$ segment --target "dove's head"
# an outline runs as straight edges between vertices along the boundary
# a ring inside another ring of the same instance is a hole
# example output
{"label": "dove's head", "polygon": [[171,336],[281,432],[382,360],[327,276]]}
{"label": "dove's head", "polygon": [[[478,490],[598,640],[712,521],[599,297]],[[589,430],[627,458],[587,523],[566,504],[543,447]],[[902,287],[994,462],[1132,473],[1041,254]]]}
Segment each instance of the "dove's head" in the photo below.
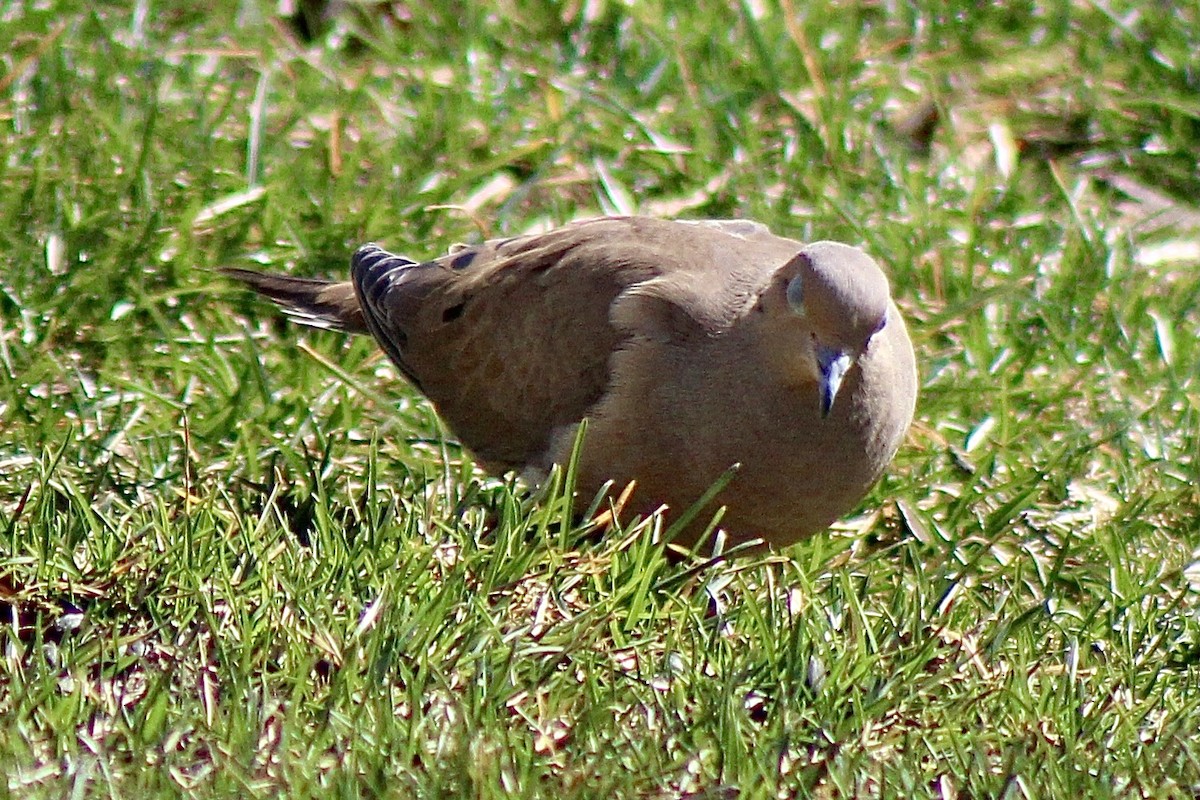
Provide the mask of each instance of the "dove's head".
{"label": "dove's head", "polygon": [[823,418],[831,412],[844,378],[888,322],[890,291],[887,279],[874,260],[860,249],[836,242],[823,241],[806,245],[783,269],[787,306],[801,322],[809,335],[806,355],[818,384],[820,408]]}

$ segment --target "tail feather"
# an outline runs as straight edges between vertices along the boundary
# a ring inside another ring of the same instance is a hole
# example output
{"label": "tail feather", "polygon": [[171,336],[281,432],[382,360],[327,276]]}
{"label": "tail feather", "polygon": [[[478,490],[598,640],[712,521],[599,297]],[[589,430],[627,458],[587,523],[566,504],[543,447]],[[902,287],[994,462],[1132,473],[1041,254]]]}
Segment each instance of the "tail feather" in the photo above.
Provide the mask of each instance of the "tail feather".
{"label": "tail feather", "polygon": [[256,292],[276,302],[287,315],[308,326],[357,334],[370,334],[352,283],[293,277],[236,268],[222,268],[221,272],[244,283]]}

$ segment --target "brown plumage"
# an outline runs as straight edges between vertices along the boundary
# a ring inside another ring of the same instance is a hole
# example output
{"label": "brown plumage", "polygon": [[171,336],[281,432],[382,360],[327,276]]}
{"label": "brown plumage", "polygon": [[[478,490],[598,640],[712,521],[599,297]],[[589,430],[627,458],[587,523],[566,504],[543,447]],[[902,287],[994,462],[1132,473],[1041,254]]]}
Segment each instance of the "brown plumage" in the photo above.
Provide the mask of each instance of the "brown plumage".
{"label": "brown plumage", "polygon": [[742,221],[672,222],[640,217],[610,217],[574,223],[546,233],[490,241],[418,264],[367,244],[352,257],[352,282],[334,283],[228,270],[305,323],[357,333],[370,332],[406,376],[431,400],[451,430],[490,472],[542,473],[568,458],[579,420],[589,418],[578,479],[579,500],[586,505],[606,481],[638,483],[626,510],[646,514],[664,503],[677,514],[687,509],[735,463],[740,468],[712,505],[681,537],[685,544],[700,535],[718,505],[727,507],[720,525],[735,542],[758,538],[782,546],[820,530],[855,507],[889,463],[912,418],[918,385],[911,343],[882,272],[864,252],[846,245],[823,241],[808,245],[774,235],[761,225]]}

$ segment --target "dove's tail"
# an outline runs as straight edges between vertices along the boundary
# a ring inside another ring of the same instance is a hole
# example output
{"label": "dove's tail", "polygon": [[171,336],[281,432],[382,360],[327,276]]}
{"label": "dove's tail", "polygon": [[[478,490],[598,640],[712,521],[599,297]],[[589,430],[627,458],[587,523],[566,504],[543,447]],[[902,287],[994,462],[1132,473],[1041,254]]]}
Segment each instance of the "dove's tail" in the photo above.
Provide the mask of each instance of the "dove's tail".
{"label": "dove's tail", "polygon": [[299,278],[236,268],[222,268],[221,272],[246,284],[255,291],[277,303],[285,313],[300,323],[314,327],[357,334],[370,334],[352,283]]}

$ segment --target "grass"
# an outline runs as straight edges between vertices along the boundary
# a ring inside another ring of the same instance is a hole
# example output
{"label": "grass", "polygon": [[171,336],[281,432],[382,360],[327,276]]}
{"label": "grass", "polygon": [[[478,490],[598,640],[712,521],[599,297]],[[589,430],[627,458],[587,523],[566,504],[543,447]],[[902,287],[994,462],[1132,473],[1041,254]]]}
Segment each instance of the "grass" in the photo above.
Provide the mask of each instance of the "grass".
{"label": "grass", "polygon": [[[1123,2],[976,4],[613,3],[352,3],[306,43],[273,4],[217,0],[205,6],[71,4],[16,4],[2,12],[0,270],[0,795],[12,797],[850,797],[1193,797],[1200,788],[1200,567],[1198,309],[1200,6]],[[923,375],[918,420],[891,471],[847,524],[783,552],[718,563],[669,562],[644,530],[593,541],[572,526],[557,489],[535,503],[510,482],[482,477],[369,342],[295,328],[213,272],[224,264],[342,276],[352,247],[370,239],[417,256],[442,252],[449,243],[629,209],[668,216],[753,217],[795,238],[838,238],[865,246],[886,265],[913,332]]]}

